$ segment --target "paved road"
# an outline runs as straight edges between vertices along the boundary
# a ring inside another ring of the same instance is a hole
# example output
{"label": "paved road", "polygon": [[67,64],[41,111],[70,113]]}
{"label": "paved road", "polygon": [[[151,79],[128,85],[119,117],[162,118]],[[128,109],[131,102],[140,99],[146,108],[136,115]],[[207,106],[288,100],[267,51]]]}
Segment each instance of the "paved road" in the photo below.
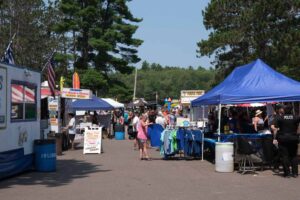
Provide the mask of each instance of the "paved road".
{"label": "paved road", "polygon": [[138,152],[133,150],[131,142],[127,141],[104,140],[104,154],[100,155],[83,155],[82,150],[70,151],[66,152],[63,156],[58,157],[58,170],[54,173],[42,173],[32,172],[4,180],[0,182],[0,200],[31,200],[35,199],[60,200],[120,200],[192,200],[196,199],[215,200],[222,200],[226,199],[235,200],[258,200],[262,199],[283,200],[295,200],[300,198],[300,178],[296,179],[292,178],[288,179],[273,175],[271,171],[260,172],[256,175],[241,175],[237,173],[216,173],[212,164],[206,161],[167,161],[161,160],[157,151],[151,149],[151,153],[155,160],[149,161],[140,161],[138,158]]}

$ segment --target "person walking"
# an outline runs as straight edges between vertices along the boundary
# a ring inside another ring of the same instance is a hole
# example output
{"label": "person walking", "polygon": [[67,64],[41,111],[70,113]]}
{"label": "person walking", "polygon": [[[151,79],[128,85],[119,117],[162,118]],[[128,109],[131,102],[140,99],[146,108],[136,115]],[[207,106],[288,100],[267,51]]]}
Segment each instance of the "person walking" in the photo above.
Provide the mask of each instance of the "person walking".
{"label": "person walking", "polygon": [[[284,114],[276,119],[275,120],[275,127],[278,127],[276,128],[274,133],[275,137],[273,142],[275,145],[278,144],[280,155],[282,159],[283,168],[284,172],[284,177],[288,177],[292,175],[292,177],[298,177],[298,162],[297,155],[299,139],[299,135],[297,133],[298,125],[299,127],[300,118],[292,114],[293,109],[292,105],[287,105],[284,109]],[[292,173],[291,175],[290,172],[290,165],[292,169]]]}
{"label": "person walking", "polygon": [[134,150],[137,150],[138,141],[137,140],[137,125],[139,121],[139,113],[136,111],[134,114],[134,116],[132,120],[132,125],[133,133],[132,135],[134,139]]}
{"label": "person walking", "polygon": [[70,120],[67,127],[66,127],[68,131],[68,134],[71,145],[71,150],[74,150],[75,149],[74,145],[74,141],[76,132],[75,128],[76,130],[75,121],[75,115],[76,114],[72,113],[67,114],[69,115]]}
{"label": "person walking", "polygon": [[145,114],[141,115],[140,119],[137,125],[137,132],[138,130],[137,136],[139,148],[140,154],[140,159],[143,160],[150,160],[149,153],[148,155],[147,148],[147,138],[148,140],[147,133],[147,129],[148,123],[146,122],[147,120],[147,118]]}

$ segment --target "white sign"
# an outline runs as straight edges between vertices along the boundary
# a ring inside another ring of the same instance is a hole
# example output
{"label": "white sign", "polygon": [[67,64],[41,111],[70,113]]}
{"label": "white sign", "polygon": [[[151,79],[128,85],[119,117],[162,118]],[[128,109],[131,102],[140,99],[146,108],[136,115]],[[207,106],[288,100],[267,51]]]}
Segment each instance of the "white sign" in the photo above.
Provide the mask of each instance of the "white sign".
{"label": "white sign", "polygon": [[87,127],[85,128],[84,137],[84,145],[83,152],[84,154],[91,153],[96,153],[101,154],[102,140],[102,127],[93,127],[89,128]]}
{"label": "white sign", "polygon": [[7,105],[7,73],[6,68],[0,67],[0,128],[4,128],[6,127],[7,117],[6,113]]}
{"label": "white sign", "polygon": [[80,99],[90,99],[92,98],[92,94],[91,90],[83,89],[64,88],[63,88],[61,92],[61,97],[63,98]]}
{"label": "white sign", "polygon": [[181,96],[180,100],[182,104],[189,104],[194,100],[200,96],[201,96],[206,92],[203,90],[182,90],[181,92]]}
{"label": "white sign", "polygon": [[60,104],[59,97],[56,97],[55,99],[51,96],[49,96],[48,99],[48,108],[49,114],[50,130],[55,132],[56,133],[60,133],[60,129],[59,110]]}
{"label": "white sign", "polygon": [[176,126],[181,127],[190,127],[190,119],[188,118],[178,117],[176,120]]}

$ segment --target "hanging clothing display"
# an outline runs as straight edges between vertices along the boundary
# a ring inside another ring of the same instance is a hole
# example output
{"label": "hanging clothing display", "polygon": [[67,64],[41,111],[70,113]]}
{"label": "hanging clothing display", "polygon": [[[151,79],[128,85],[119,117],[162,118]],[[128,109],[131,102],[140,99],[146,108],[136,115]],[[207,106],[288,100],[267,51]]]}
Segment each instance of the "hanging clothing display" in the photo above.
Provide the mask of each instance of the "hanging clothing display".
{"label": "hanging clothing display", "polygon": [[184,156],[187,157],[200,157],[201,155],[202,135],[203,135],[201,131],[199,130],[190,129],[184,128],[174,129],[170,129],[166,128],[161,134],[161,155],[164,155],[165,158],[176,155],[180,152],[184,152]]}

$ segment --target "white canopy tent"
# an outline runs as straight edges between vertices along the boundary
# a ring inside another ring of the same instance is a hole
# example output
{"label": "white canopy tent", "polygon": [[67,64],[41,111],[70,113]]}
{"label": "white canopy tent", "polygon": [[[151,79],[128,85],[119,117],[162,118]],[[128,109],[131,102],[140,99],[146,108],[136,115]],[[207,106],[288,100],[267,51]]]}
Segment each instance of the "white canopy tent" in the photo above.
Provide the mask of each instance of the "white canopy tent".
{"label": "white canopy tent", "polygon": [[124,104],[118,102],[110,98],[102,98],[102,99],[115,108],[124,108]]}

